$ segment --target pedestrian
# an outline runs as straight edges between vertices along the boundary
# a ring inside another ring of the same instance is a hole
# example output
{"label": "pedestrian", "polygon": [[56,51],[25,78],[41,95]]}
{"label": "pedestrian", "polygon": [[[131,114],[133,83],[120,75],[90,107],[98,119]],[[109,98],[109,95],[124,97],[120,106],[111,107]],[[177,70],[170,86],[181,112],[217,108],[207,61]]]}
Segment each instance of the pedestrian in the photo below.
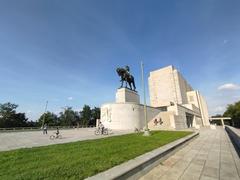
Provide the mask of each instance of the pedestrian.
{"label": "pedestrian", "polygon": [[43,132],[44,130],[44,134],[47,134],[47,124],[45,124],[43,130],[44,128]]}
{"label": "pedestrian", "polygon": [[160,117],[159,119],[159,124],[162,125],[163,123],[162,119]]}

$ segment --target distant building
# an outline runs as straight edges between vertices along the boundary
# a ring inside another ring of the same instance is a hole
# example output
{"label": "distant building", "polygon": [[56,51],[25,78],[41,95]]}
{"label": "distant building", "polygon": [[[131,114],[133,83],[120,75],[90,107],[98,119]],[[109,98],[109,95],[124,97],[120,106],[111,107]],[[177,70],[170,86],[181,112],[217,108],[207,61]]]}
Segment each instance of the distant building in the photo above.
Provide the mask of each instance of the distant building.
{"label": "distant building", "polygon": [[153,128],[157,125],[153,122],[156,119],[160,118],[163,122],[161,126],[163,128],[177,129],[181,129],[191,127],[209,126],[209,118],[207,104],[204,98],[199,91],[193,89],[179,72],[172,66],[168,66],[158,70],[152,71],[148,79],[149,84],[150,102],[150,106],[160,109],[163,111],[153,120],[149,122],[149,126]]}

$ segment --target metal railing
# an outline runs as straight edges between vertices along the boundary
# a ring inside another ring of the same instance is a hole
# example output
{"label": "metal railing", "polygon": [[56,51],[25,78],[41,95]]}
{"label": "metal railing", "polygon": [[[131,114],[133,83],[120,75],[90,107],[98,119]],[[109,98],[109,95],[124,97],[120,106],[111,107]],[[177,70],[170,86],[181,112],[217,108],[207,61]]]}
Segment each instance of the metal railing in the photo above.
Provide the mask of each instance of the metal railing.
{"label": "metal railing", "polygon": [[[0,128],[0,133],[3,132],[14,132],[29,131],[40,131],[43,129],[40,127],[12,127],[10,128]],[[48,126],[48,130],[54,130],[58,127],[60,129],[70,129],[85,128],[93,128],[97,126],[89,125],[91,126],[87,125],[80,125],[78,126]]]}

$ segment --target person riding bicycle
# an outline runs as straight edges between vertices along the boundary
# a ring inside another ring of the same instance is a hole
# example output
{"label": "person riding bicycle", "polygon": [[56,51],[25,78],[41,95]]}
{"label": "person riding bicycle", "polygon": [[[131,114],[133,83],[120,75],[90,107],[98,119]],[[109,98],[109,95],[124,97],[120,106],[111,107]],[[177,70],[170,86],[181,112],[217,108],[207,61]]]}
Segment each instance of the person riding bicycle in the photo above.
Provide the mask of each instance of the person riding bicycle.
{"label": "person riding bicycle", "polygon": [[56,136],[58,136],[60,134],[59,129],[57,126],[56,132]]}
{"label": "person riding bicycle", "polygon": [[104,131],[104,125],[100,122],[102,121],[100,121],[98,126],[99,130],[101,133],[102,135]]}

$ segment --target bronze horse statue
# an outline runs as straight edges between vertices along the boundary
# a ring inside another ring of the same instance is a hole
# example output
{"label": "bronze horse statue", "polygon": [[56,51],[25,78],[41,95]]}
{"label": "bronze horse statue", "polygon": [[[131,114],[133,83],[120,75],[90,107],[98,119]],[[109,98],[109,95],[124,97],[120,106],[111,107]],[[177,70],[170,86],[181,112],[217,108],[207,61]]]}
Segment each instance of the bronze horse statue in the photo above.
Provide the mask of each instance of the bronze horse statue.
{"label": "bronze horse statue", "polygon": [[128,88],[127,85],[128,84],[131,90],[135,91],[136,90],[134,78],[129,72],[129,67],[127,66],[124,68],[117,68],[116,71],[119,76],[120,76],[121,80],[120,79],[121,84],[120,88],[124,87],[123,86],[123,82],[125,81],[126,85],[125,83],[125,88]]}

